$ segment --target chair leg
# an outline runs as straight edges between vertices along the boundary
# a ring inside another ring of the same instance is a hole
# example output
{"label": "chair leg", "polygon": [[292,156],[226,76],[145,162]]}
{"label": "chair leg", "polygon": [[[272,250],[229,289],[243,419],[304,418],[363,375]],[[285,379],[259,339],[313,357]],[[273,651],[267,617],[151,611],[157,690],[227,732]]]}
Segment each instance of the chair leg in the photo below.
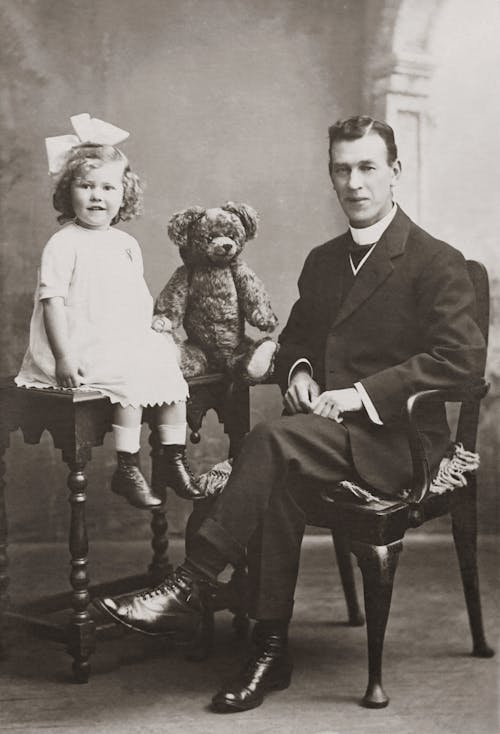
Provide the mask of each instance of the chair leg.
{"label": "chair leg", "polygon": [[360,608],[356,588],[351,557],[349,539],[344,533],[340,533],[336,531],[332,531],[332,538],[334,543],[338,567],[347,606],[349,626],[362,626],[365,620],[364,616]]}
{"label": "chair leg", "polygon": [[377,546],[356,542],[351,543],[352,552],[356,555],[363,577],[365,608],[367,625],[369,677],[366,692],[362,700],[362,705],[369,708],[382,708],[388,705],[389,699],[383,689],[382,684],[382,659],[384,638],[390,607],[394,578],[402,545],[402,541],[397,541],[386,546]]}
{"label": "chair leg", "polygon": [[152,534],[151,545],[153,550],[153,554],[151,562],[148,567],[148,571],[153,585],[159,585],[172,571],[172,566],[169,561],[167,553],[169,544],[168,537],[168,522],[164,509],[160,508],[152,510],[151,525]]}
{"label": "chair leg", "polygon": [[232,622],[232,628],[233,628],[235,637],[240,640],[245,639],[248,635],[249,630],[250,626],[250,622],[249,618],[246,613],[242,612],[234,615]]}
{"label": "chair leg", "polygon": [[[152,538],[151,543],[153,554],[148,570],[153,585],[160,584],[172,571],[172,566],[169,561],[168,556],[168,523],[164,504],[157,509],[152,510],[151,521]],[[157,431],[152,430],[150,434],[149,441],[151,448],[152,467],[151,478],[151,486],[156,495],[165,497],[166,503],[166,492],[161,480],[161,472],[159,463],[160,459],[160,451],[161,447]]]}
{"label": "chair leg", "polygon": [[467,492],[458,495],[452,499],[452,528],[456,552],[458,557],[469,621],[473,642],[473,656],[488,658],[494,656],[494,650],[486,643],[481,608],[477,561],[477,517],[475,477],[470,477]]}
{"label": "chair leg", "polygon": [[8,594],[7,592],[9,584],[7,547],[7,516],[5,502],[5,489],[6,483],[4,479],[6,468],[2,453],[0,457],[0,659],[6,658],[6,647],[4,639],[5,631],[5,614],[8,604]]}
{"label": "chair leg", "polygon": [[88,541],[85,514],[87,480],[83,470],[85,465],[81,463],[69,463],[70,472],[67,482],[70,493],[71,515],[69,541],[71,560],[70,582],[73,589],[72,600],[73,612],[68,628],[67,650],[73,658],[73,669],[75,681],[79,683],[84,683],[88,682],[90,671],[89,659],[95,648],[96,628],[95,622],[91,619],[88,609],[90,598],[88,589],[89,585],[88,564]]}

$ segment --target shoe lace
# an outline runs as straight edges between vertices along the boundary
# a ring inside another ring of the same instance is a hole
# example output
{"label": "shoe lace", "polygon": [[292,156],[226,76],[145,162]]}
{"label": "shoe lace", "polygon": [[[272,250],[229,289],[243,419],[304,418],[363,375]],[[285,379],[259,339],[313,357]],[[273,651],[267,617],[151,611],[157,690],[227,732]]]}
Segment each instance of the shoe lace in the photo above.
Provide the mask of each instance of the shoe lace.
{"label": "shoe lace", "polygon": [[160,584],[144,591],[136,596],[138,599],[145,600],[161,595],[162,595],[166,592],[179,589],[179,587],[184,588],[187,586],[184,580],[179,575],[168,577]]}

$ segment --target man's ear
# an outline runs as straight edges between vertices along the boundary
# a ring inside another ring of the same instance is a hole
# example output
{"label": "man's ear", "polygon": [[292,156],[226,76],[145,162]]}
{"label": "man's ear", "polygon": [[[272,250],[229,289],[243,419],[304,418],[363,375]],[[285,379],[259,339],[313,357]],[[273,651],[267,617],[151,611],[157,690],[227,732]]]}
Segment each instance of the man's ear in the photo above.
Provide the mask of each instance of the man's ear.
{"label": "man's ear", "polygon": [[396,159],[391,165],[392,171],[392,176],[391,187],[394,187],[397,183],[401,175],[402,171],[402,166],[400,160]]}
{"label": "man's ear", "polygon": [[332,161],[331,152],[329,152],[328,167],[328,169],[330,180],[333,186],[332,167]]}

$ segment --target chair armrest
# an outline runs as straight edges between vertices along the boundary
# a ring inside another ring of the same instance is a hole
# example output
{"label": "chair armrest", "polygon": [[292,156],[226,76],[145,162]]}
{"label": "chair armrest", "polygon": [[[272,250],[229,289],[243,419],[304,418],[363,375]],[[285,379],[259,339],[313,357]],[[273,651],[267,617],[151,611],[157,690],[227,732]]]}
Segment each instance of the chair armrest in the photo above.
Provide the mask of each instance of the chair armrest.
{"label": "chair armrest", "polygon": [[471,403],[478,402],[485,396],[489,389],[489,384],[482,379],[473,384],[468,384],[452,389],[433,389],[418,392],[410,396],[407,402],[406,411],[408,423],[408,436],[413,469],[413,483],[408,500],[409,504],[414,505],[421,504],[430,490],[431,476],[418,425],[417,413],[420,406],[426,403],[443,403],[450,402]]}
{"label": "chair armrest", "polygon": [[464,385],[457,388],[449,389],[434,389],[417,392],[410,397],[407,402],[407,409],[408,413],[413,413],[417,407],[423,402],[474,402],[483,398],[487,393],[490,386],[483,378],[475,383]]}

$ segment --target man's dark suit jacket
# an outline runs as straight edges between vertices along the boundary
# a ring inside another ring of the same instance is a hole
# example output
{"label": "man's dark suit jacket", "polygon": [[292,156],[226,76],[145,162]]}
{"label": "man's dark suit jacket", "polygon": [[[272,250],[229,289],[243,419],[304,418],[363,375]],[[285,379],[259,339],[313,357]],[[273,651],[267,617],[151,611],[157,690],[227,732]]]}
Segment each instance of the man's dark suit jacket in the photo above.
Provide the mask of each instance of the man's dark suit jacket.
{"label": "man's dark suit jacket", "polygon": [[[476,378],[484,368],[485,344],[474,319],[474,295],[463,255],[451,246],[432,237],[414,223],[398,208],[396,215],[356,277],[346,296],[342,299],[344,276],[349,267],[348,248],[352,240],[348,232],[312,250],[307,258],[299,280],[299,298],[293,307],[287,324],[280,337],[280,350],[275,371],[283,391],[287,388],[288,372],[296,360],[306,357],[312,365],[314,377],[323,391],[351,387],[361,381],[384,425],[374,424],[364,412],[344,414],[344,424],[349,432],[354,467],[361,478],[374,488],[392,495],[410,486],[412,471],[404,419],[407,398],[416,391],[433,388],[449,388]],[[433,405],[422,418],[423,439],[430,465],[435,469],[448,447],[450,435],[444,408]]]}

